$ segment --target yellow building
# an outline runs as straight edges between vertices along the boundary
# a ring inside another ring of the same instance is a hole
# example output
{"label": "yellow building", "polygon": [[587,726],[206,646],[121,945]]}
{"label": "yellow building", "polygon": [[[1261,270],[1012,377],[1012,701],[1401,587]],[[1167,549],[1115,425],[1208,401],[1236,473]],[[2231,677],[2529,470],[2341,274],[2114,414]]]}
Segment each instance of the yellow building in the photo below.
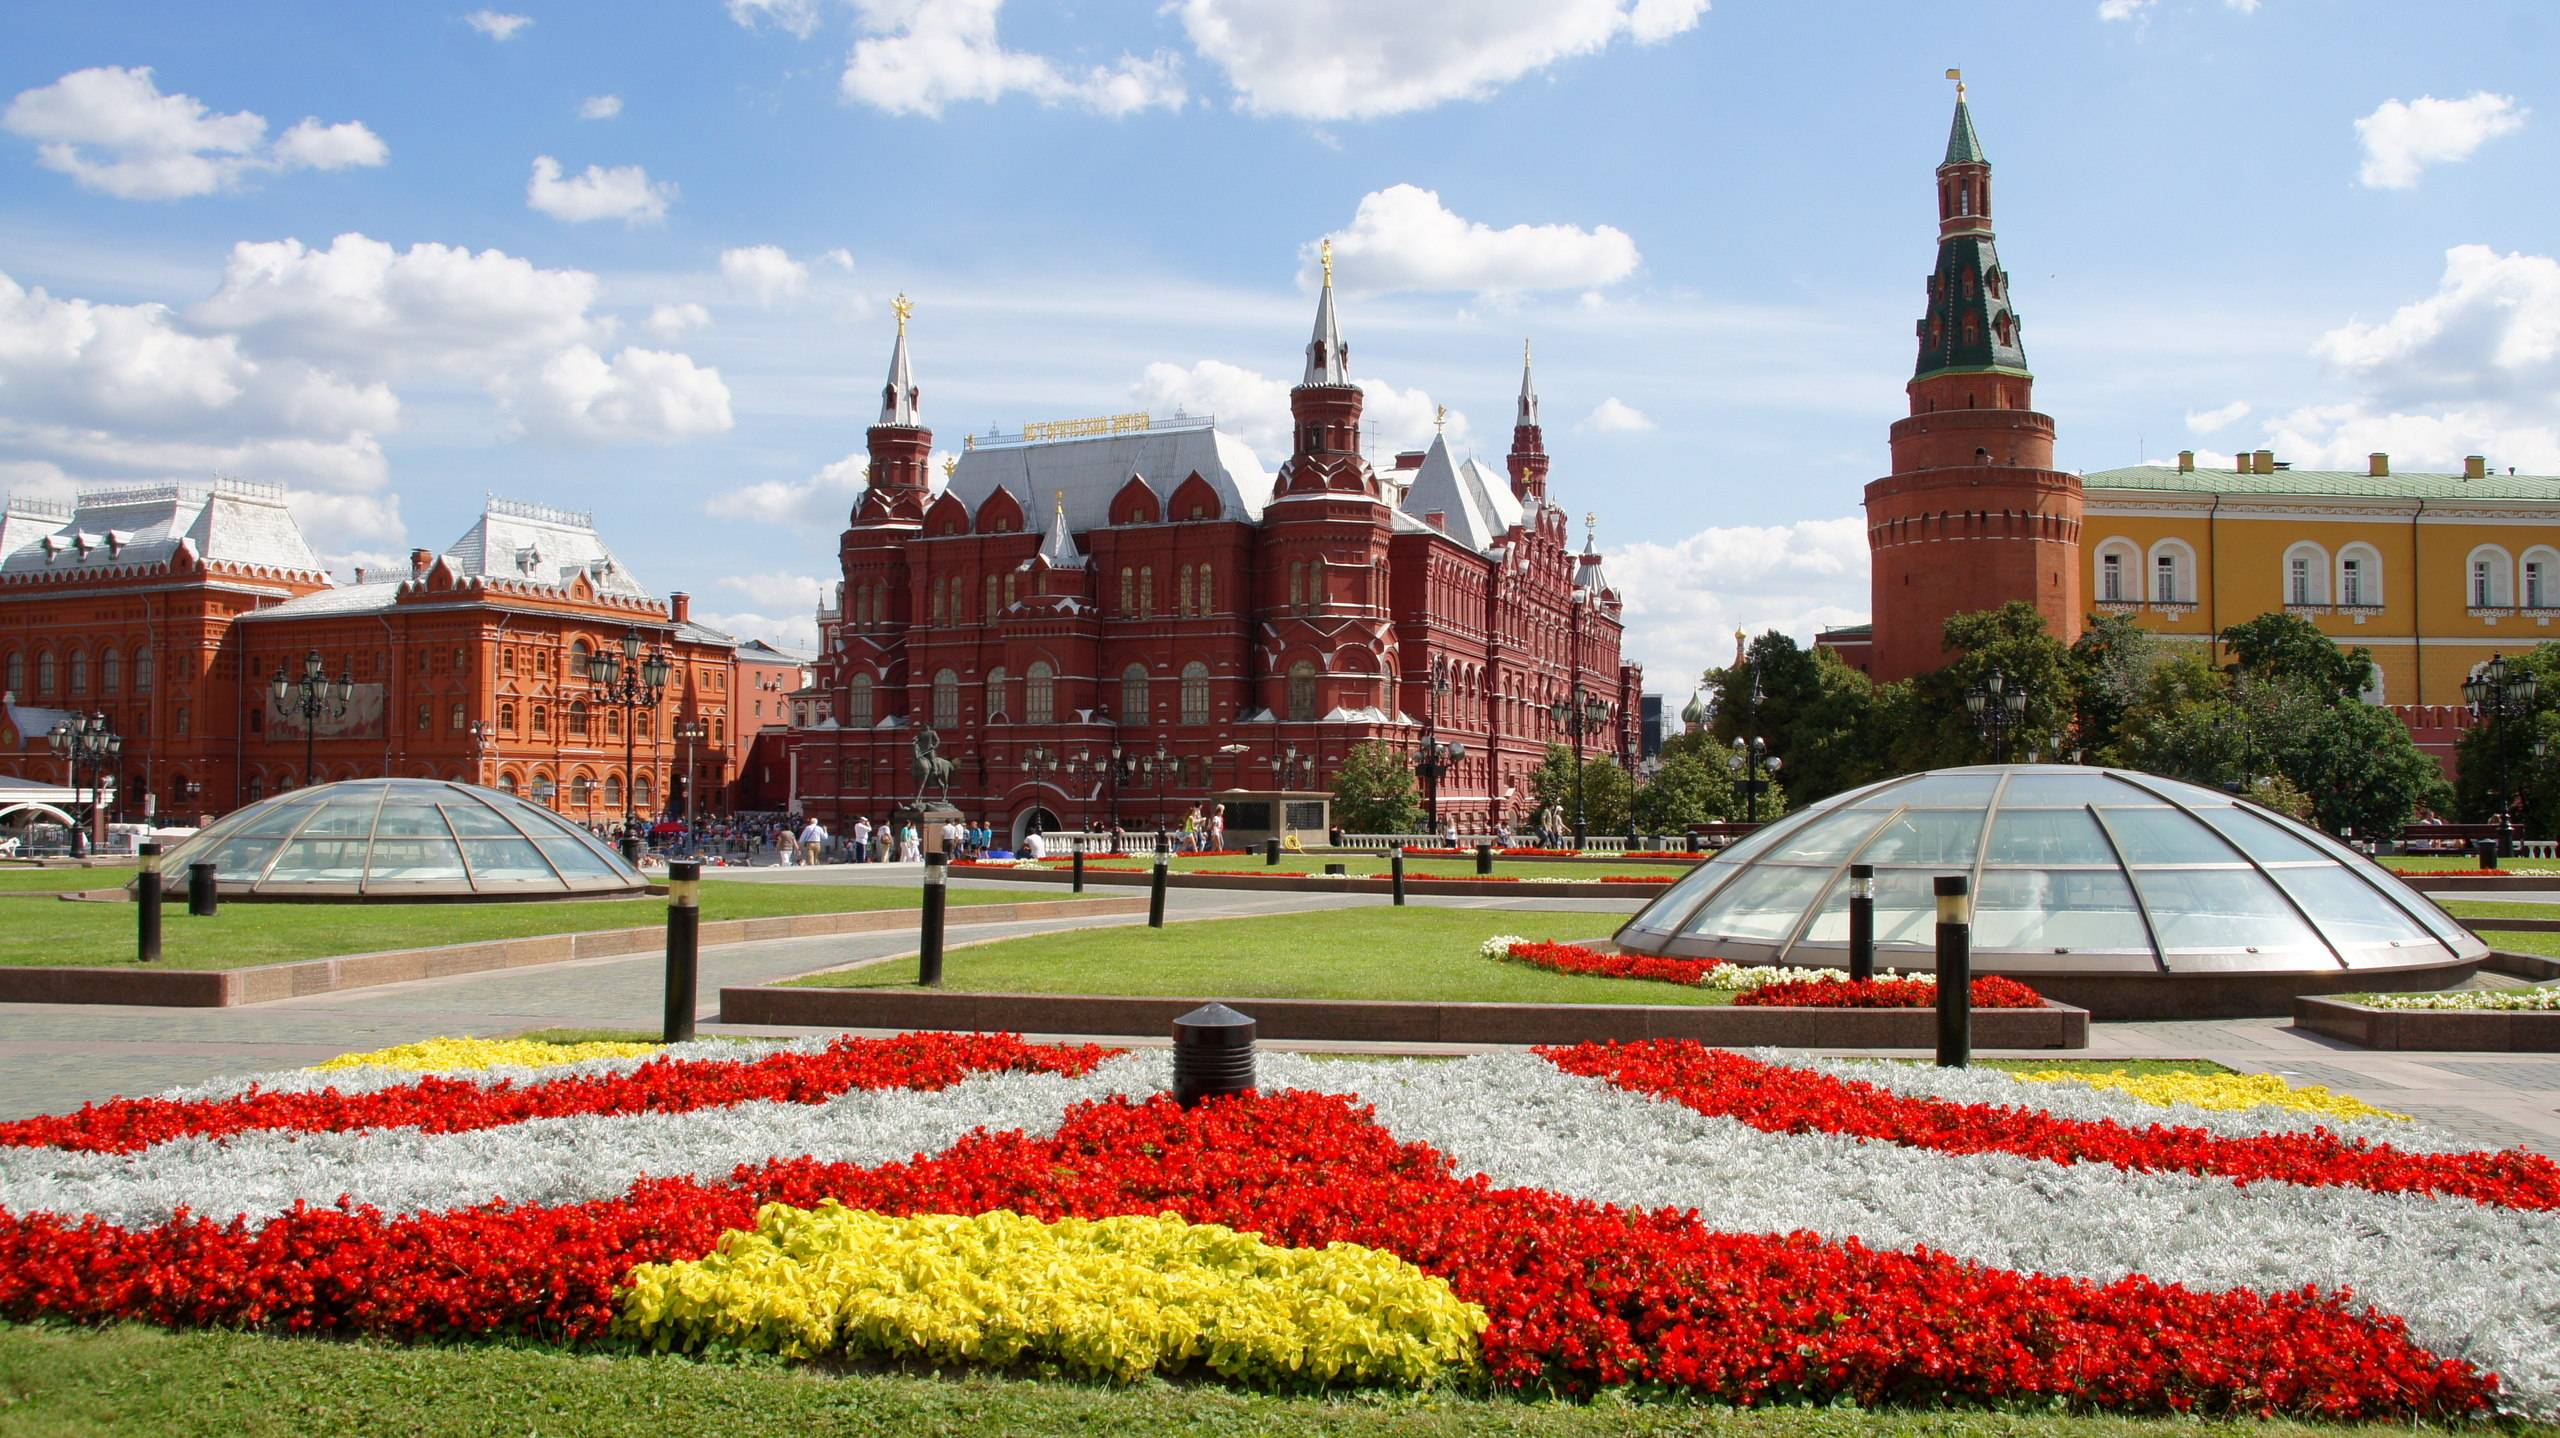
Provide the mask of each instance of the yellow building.
{"label": "yellow building", "polygon": [[2263,450],[2238,456],[2231,468],[2199,468],[2190,451],[2174,466],[2143,466],[2087,473],[2080,550],[2091,611],[2132,615],[2145,630],[2205,642],[2224,628],[2276,609],[2309,618],[2342,645],[2370,648],[2379,674],[2368,700],[2397,705],[2460,705],[2462,682],[2477,663],[2560,638],[2560,477],[2493,473],[2480,456],[2469,457],[2463,474],[2393,472],[2386,454],[2373,454],[2364,473],[2291,469]]}

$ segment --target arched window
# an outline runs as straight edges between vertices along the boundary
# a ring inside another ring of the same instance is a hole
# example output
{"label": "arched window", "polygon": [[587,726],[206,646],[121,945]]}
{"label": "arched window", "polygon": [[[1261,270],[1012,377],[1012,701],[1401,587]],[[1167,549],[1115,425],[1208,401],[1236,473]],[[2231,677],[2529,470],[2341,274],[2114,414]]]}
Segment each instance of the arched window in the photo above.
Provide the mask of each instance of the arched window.
{"label": "arched window", "polygon": [[2193,553],[2182,541],[2165,540],[2153,545],[2151,552],[2151,578],[2148,596],[2149,602],[2167,604],[2193,604],[2197,599]]}
{"label": "arched window", "polygon": [[1210,672],[1205,663],[1193,661],[1185,665],[1181,675],[1181,722],[1188,726],[1210,723]]}
{"label": "arched window", "polygon": [[74,649],[69,657],[69,692],[74,695],[86,695],[90,677],[88,656],[85,650]]}
{"label": "arched window", "polygon": [[1010,715],[1007,700],[1007,687],[1008,677],[1004,668],[998,667],[988,672],[984,684],[984,707],[982,713],[983,721],[989,723],[999,722]]}
{"label": "arched window", "polygon": [[498,785],[500,792],[516,797],[519,793],[520,779],[513,771],[501,772]]}
{"label": "arched window", "polygon": [[573,778],[571,789],[572,807],[583,808],[591,807],[594,801],[594,789],[592,777],[581,772]]}
{"label": "arched window", "polygon": [[57,678],[56,657],[49,651],[39,653],[37,668],[38,676],[38,692],[43,695],[50,696],[56,692]]}
{"label": "arched window", "polygon": [[2483,545],[2472,551],[2467,564],[2468,583],[2467,594],[2470,608],[2511,608],[2513,592],[2513,571],[2510,556],[2499,546]]}
{"label": "arched window", "polygon": [[1193,611],[1193,583],[1194,571],[1192,565],[1184,564],[1178,569],[1177,611],[1178,615],[1189,616]]}
{"label": "arched window", "polygon": [[874,682],[868,674],[857,674],[850,682],[848,696],[848,722],[851,727],[870,728],[875,724],[874,711]]}
{"label": "arched window", "polygon": [[117,649],[110,647],[102,650],[100,656],[101,678],[101,693],[112,696],[118,692],[121,681],[121,654]]}
{"label": "arched window", "polygon": [[455,732],[462,732],[466,726],[466,706],[461,703],[455,703],[450,707],[449,728]]}
{"label": "arched window", "polygon": [[1316,717],[1317,691],[1317,670],[1312,662],[1301,660],[1291,666],[1288,672],[1287,706],[1289,720],[1296,722],[1312,722]]}
{"label": "arched window", "polygon": [[999,580],[995,575],[989,574],[984,578],[983,616],[990,621],[999,613]]}
{"label": "arched window", "polygon": [[568,675],[573,678],[583,680],[589,677],[592,648],[584,638],[573,640],[570,650]]}
{"label": "arched window", "polygon": [[1204,615],[1216,612],[1215,605],[1215,592],[1212,574],[1212,565],[1206,561],[1198,565],[1197,612]]}
{"label": "arched window", "polygon": [[1133,663],[1124,670],[1122,678],[1121,717],[1124,722],[1148,723],[1151,716],[1148,671],[1143,664]]}
{"label": "arched window", "polygon": [[590,737],[591,717],[587,706],[584,700],[573,700],[567,711],[567,733],[572,737],[581,738]]}
{"label": "arched window", "polygon": [[5,689],[13,694],[24,693],[24,663],[23,656],[14,652],[7,656],[5,674]]}
{"label": "arched window", "polygon": [[2378,607],[2384,602],[2382,562],[2378,553],[2372,546],[2359,543],[2345,546],[2340,550],[2337,565],[2337,603],[2349,607]]}
{"label": "arched window", "polygon": [[1017,574],[1009,571],[1003,577],[1003,598],[1005,607],[1009,610],[1015,606],[1017,599]]}
{"label": "arched window", "polygon": [[2560,607],[2560,552],[2548,546],[2537,546],[2526,551],[2522,561],[2522,606],[2531,609]]}
{"label": "arched window", "polygon": [[635,777],[633,783],[633,797],[635,806],[642,812],[649,812],[652,807],[652,786],[650,776],[645,773]]}
{"label": "arched window", "polygon": [[955,624],[967,622],[966,609],[967,594],[965,577],[955,575],[948,580],[950,591],[950,620]]}
{"label": "arched window", "polygon": [[1135,590],[1135,569],[1124,565],[1120,572],[1119,585],[1119,610],[1125,616],[1136,612]]}
{"label": "arched window", "polygon": [[946,621],[946,591],[938,580],[930,585],[930,622],[937,625]]}
{"label": "arched window", "polygon": [[959,720],[959,681],[956,673],[948,669],[937,671],[932,684],[931,705],[934,726],[939,729],[952,729],[957,727]]}
{"label": "arched window", "polygon": [[1291,564],[1288,603],[1291,609],[1304,608],[1306,601],[1306,566],[1302,561]]}
{"label": "arched window", "polygon": [[2329,602],[2328,587],[2329,557],[2317,544],[2302,542],[2289,547],[2284,556],[2283,581],[2283,603],[2290,605],[2323,605]]}
{"label": "arched window", "polygon": [[1046,661],[1035,661],[1030,667],[1027,675],[1025,709],[1026,721],[1033,724],[1048,724],[1055,721],[1055,694],[1054,671]]}
{"label": "arched window", "polygon": [[606,807],[617,809],[621,807],[623,802],[623,784],[620,775],[607,775],[603,787],[603,802]]}
{"label": "arched window", "polygon": [[1154,597],[1151,565],[1141,565],[1138,571],[1138,594],[1139,604],[1138,613],[1141,618],[1152,617]]}
{"label": "arched window", "polygon": [[515,731],[517,719],[517,708],[513,702],[502,702],[498,709],[498,725],[501,732],[510,734]]}
{"label": "arched window", "polygon": [[147,647],[137,649],[134,662],[134,689],[137,694],[148,693],[152,690],[154,671],[154,653]]}

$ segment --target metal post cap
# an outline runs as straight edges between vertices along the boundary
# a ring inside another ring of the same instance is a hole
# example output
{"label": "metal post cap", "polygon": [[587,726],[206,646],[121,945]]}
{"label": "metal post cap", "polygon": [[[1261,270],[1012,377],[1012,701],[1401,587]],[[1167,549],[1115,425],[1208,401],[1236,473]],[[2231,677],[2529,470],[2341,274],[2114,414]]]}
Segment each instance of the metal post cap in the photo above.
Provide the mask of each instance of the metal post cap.
{"label": "metal post cap", "polygon": [[1258,1021],[1221,1003],[1210,1003],[1176,1018],[1173,1025],[1176,1041],[1181,1044],[1212,1047],[1240,1047],[1250,1045],[1254,1040]]}

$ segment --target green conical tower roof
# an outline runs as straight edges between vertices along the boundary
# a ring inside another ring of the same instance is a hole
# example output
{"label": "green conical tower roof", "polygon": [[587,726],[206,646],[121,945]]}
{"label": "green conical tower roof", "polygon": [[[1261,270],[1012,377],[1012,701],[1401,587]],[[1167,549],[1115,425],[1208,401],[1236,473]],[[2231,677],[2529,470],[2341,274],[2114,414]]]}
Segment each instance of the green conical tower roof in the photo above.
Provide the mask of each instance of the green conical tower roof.
{"label": "green conical tower roof", "polygon": [[1960,97],[1956,104],[1946,154],[1941,167],[1962,164],[1988,164],[1975,131],[1966,102]]}

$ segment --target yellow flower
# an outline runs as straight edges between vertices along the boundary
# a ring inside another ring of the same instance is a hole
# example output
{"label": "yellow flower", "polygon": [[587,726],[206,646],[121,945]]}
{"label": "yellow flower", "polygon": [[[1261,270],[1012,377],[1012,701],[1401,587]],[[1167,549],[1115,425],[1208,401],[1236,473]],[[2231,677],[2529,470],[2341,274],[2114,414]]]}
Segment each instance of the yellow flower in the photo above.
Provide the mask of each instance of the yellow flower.
{"label": "yellow flower", "polygon": [[2221,1074],[2165,1073],[2138,1075],[2120,1071],[2090,1073],[2064,1070],[2010,1071],[2017,1081],[2037,1083],[2075,1083],[2122,1092],[2144,1103],[2159,1107],[2183,1106],[2230,1111],[2274,1107],[2340,1118],[2372,1118],[2407,1119],[2409,1115],[2387,1110],[2319,1085],[2296,1087],[2271,1074]]}
{"label": "yellow flower", "polygon": [[1434,1383],[1475,1371],[1486,1313],[1399,1257],[1353,1244],[1291,1250],[1216,1224],[1192,1224],[1172,1214],[1048,1222],[1007,1211],[891,1217],[826,1202],[812,1209],[767,1204],[752,1231],[731,1231],[701,1260],[635,1268],[616,1329],[660,1348],[767,1351],[798,1358],[898,1359],[1005,1366],[1035,1360],[1121,1381],[1198,1369],[1257,1385]]}
{"label": "yellow flower", "polygon": [[443,1037],[366,1052],[344,1054],[312,1066],[314,1071],[331,1071],[366,1066],[386,1067],[423,1072],[479,1071],[498,1066],[549,1067],[595,1059],[645,1057],[660,1050],[654,1043],[605,1041],[570,1044],[555,1044],[529,1040],[498,1040],[463,1037]]}

